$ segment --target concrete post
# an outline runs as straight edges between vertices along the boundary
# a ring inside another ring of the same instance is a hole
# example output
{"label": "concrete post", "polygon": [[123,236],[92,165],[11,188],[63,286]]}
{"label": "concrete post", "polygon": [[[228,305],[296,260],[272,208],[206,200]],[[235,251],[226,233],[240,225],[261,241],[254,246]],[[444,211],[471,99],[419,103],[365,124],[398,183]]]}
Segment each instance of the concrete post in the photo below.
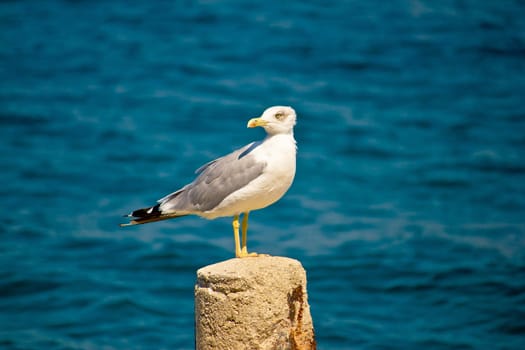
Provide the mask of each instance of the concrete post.
{"label": "concrete post", "polygon": [[307,299],[306,274],[300,262],[291,258],[261,256],[252,258],[232,259],[204,267],[197,271],[197,283],[195,287],[195,307],[196,349],[201,350],[273,349],[316,350],[312,320]]}

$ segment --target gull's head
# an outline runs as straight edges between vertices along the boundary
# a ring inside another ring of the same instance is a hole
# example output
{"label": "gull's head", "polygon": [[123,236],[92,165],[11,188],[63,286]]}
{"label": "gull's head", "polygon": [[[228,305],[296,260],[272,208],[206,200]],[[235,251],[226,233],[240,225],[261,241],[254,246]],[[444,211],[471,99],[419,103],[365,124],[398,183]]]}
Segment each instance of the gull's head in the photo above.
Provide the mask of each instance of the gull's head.
{"label": "gull's head", "polygon": [[269,135],[282,134],[293,134],[293,128],[296,123],[296,114],[293,108],[284,106],[273,106],[266,109],[260,117],[254,118],[249,121],[247,127],[252,128],[260,126],[264,128]]}

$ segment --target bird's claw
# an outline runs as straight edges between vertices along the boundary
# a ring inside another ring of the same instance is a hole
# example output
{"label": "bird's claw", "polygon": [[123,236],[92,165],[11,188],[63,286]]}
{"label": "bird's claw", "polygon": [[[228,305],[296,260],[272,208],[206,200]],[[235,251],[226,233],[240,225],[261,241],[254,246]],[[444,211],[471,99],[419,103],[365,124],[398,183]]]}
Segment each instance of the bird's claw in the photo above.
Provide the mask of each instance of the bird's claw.
{"label": "bird's claw", "polygon": [[236,253],[236,257],[239,258],[256,257],[264,255],[265,254],[259,254],[255,252],[252,252],[248,253],[247,249],[244,247],[237,255]]}

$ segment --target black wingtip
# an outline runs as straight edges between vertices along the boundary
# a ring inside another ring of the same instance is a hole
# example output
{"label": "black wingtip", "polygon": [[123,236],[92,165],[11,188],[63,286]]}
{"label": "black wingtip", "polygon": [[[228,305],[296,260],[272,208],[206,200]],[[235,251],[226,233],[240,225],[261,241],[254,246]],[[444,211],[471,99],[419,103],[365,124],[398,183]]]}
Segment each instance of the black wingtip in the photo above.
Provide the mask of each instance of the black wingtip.
{"label": "black wingtip", "polygon": [[161,215],[161,211],[159,209],[161,204],[157,204],[156,206],[139,209],[134,211],[130,214],[130,217],[134,217],[142,219],[157,217]]}

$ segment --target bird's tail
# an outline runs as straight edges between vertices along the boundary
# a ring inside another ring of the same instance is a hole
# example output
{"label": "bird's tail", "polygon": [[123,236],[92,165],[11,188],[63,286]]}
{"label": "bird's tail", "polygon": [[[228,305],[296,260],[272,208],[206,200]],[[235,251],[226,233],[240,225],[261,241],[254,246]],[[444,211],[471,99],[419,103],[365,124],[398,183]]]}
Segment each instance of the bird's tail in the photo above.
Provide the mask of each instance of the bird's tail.
{"label": "bird's tail", "polygon": [[143,224],[153,222],[160,221],[181,216],[185,216],[186,214],[167,213],[163,213],[160,209],[160,204],[150,207],[138,209],[127,215],[124,216],[132,218],[129,223],[120,224],[121,227]]}

